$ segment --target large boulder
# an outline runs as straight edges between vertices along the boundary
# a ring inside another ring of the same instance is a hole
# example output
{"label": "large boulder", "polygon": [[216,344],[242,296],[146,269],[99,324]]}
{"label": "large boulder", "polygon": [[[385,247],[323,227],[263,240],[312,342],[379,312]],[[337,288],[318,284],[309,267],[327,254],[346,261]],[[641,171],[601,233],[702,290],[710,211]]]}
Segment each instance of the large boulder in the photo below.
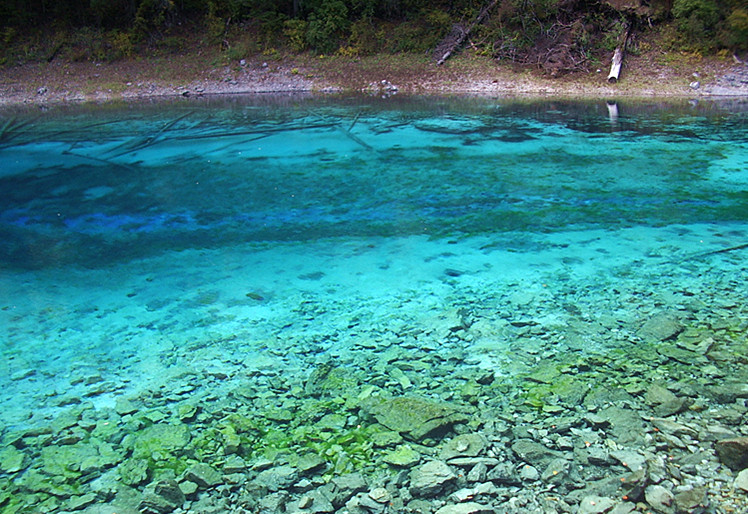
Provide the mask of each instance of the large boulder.
{"label": "large boulder", "polygon": [[666,311],[660,311],[644,322],[636,334],[647,343],[655,343],[671,339],[677,336],[684,328],[679,316],[677,313]]}
{"label": "large boulder", "polygon": [[375,397],[367,399],[361,406],[363,411],[374,417],[379,423],[411,440],[420,442],[427,438],[435,439],[440,438],[449,431],[454,424],[467,420],[466,415],[449,404],[415,397],[402,397],[390,398]]}

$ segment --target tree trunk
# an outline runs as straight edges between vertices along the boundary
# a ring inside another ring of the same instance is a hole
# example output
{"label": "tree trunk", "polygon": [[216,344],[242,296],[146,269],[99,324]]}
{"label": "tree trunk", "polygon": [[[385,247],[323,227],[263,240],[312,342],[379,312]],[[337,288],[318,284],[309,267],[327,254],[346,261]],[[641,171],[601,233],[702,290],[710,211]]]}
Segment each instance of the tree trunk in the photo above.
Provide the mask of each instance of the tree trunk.
{"label": "tree trunk", "polygon": [[609,83],[615,83],[618,81],[623,61],[631,26],[631,23],[626,23],[625,28],[618,45],[614,52],[612,59],[610,72],[607,79]]}
{"label": "tree trunk", "polygon": [[612,59],[611,68],[608,78],[608,83],[616,83],[618,80],[623,61],[623,51],[621,47],[616,48]]}
{"label": "tree trunk", "polygon": [[484,6],[476,18],[464,31],[461,26],[456,24],[449,36],[438,45],[433,55],[437,60],[437,65],[442,65],[450,56],[467,38],[472,29],[483,21],[493,7],[497,4],[499,0],[491,0],[488,4]]}

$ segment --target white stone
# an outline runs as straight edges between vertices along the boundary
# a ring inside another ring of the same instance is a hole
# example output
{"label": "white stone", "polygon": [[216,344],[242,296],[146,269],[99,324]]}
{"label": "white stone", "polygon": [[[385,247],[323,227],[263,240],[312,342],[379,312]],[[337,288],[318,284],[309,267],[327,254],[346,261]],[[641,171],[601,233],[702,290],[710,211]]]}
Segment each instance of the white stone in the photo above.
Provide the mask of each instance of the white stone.
{"label": "white stone", "polygon": [[658,511],[668,511],[674,500],[674,496],[669,490],[662,486],[658,485],[650,485],[645,490],[645,500],[652,508]]}
{"label": "white stone", "polygon": [[748,493],[748,467],[739,473],[738,474],[734,482],[735,489],[740,489]]}
{"label": "white stone", "polygon": [[580,504],[578,512],[580,514],[600,514],[608,512],[614,507],[616,502],[610,498],[592,495],[583,498]]}

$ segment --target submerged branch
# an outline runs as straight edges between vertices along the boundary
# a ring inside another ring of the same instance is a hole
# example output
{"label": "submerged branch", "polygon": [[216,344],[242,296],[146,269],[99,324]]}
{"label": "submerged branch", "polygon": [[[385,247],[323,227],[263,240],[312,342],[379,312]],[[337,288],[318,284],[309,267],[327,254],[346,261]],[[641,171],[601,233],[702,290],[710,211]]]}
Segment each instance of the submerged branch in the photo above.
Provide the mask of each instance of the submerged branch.
{"label": "submerged branch", "polygon": [[680,262],[701,258],[707,257],[713,255],[721,254],[739,250],[748,249],[748,243],[738,245],[734,246],[706,252],[703,252],[684,257]]}
{"label": "submerged branch", "polygon": [[154,134],[132,141],[128,141],[108,151],[107,154],[119,149],[119,152],[111,156],[114,158],[121,156],[127,153],[139,150],[154,145],[158,141],[160,136],[180,121],[193,114],[193,110],[166,123]]}

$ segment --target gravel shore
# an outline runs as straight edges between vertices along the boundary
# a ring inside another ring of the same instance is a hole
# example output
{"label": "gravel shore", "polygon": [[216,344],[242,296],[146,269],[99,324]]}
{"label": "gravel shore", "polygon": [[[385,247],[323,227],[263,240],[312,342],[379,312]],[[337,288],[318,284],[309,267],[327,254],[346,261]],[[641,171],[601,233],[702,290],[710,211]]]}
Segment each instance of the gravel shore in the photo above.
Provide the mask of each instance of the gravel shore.
{"label": "gravel shore", "polygon": [[377,58],[316,60],[307,57],[265,61],[260,57],[220,66],[189,62],[175,58],[173,62],[69,63],[32,64],[0,70],[0,105],[35,104],[143,99],[159,97],[300,92],[334,93],[415,94],[462,94],[496,96],[618,97],[666,98],[671,97],[748,97],[748,65],[731,61],[698,60],[678,69],[630,58],[618,84],[607,83],[607,70],[598,69],[591,73],[555,78],[544,76],[535,70],[504,65],[489,59],[462,57],[439,67],[427,60],[416,60],[415,64],[401,57],[391,56],[382,62]]}

